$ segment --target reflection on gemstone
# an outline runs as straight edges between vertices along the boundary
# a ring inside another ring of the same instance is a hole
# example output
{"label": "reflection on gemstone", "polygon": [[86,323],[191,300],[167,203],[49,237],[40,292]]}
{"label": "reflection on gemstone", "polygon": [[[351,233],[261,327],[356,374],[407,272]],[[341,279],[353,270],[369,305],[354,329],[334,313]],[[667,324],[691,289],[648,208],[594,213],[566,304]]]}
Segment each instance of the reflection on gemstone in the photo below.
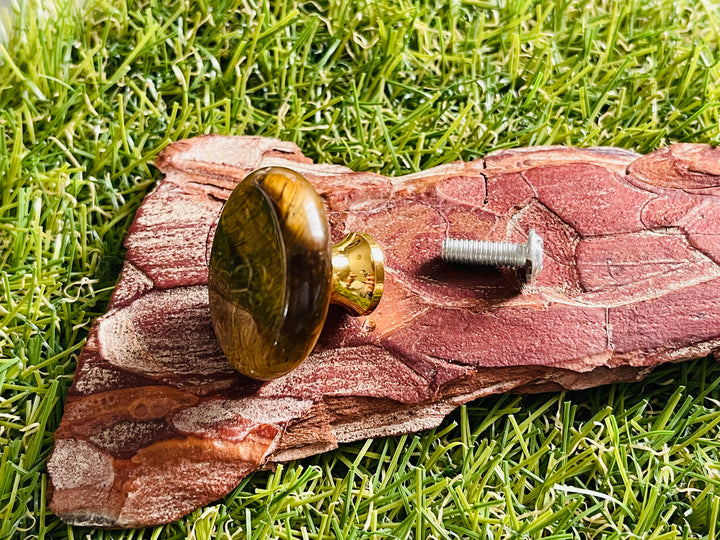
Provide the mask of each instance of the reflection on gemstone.
{"label": "reflection on gemstone", "polygon": [[214,239],[209,272],[209,289],[212,320],[222,349],[235,368],[242,373],[253,378],[266,380],[278,377],[292,370],[310,353],[319,335],[326,316],[331,294],[331,251],[329,230],[321,200],[309,182],[293,170],[277,167],[270,167],[255,171],[246,177],[232,193],[223,210]]}

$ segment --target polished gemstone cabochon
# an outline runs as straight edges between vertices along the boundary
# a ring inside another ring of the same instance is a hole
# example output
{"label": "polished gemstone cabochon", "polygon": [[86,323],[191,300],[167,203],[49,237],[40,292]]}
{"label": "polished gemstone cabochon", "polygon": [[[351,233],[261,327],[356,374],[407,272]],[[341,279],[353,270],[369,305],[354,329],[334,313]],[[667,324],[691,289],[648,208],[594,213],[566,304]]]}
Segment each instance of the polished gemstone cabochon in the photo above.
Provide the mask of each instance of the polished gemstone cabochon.
{"label": "polished gemstone cabochon", "polygon": [[328,224],[322,202],[310,183],[297,172],[281,167],[268,167],[251,172],[234,190],[225,205],[218,224],[212,248],[209,272],[209,290],[211,315],[216,335],[225,354],[236,369],[249,377],[264,380],[280,377],[295,368],[311,351],[319,336],[328,310],[332,289],[331,245]]}

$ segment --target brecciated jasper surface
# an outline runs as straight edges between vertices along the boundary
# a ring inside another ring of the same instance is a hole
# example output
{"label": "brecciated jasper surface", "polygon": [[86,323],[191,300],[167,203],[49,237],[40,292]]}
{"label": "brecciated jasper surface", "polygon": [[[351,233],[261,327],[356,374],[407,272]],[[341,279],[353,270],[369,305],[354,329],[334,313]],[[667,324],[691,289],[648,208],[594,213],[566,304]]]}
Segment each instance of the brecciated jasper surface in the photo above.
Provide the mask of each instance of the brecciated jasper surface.
{"label": "brecciated jasper surface", "polygon": [[[700,357],[720,352],[720,151],[704,145],[675,145],[644,156],[616,149],[533,148],[499,152],[468,163],[458,162],[394,179],[335,166],[312,164],[293,144],[265,138],[206,136],[171,144],[156,162],[166,176],[140,207],[126,242],[127,258],[107,314],[95,322],[82,353],[48,467],[52,480],[51,509],[69,523],[114,527],[143,526],[171,521],[229,492],[249,472],[261,466],[330,450],[340,442],[419,430],[435,426],[456,406],[489,393],[575,389],[640,378],[656,364]],[[236,373],[220,351],[210,323],[207,285],[208,261],[215,223],[231,190],[251,169],[274,165],[293,168],[307,177],[323,198],[335,243],[349,230],[370,232],[385,251],[385,292],[377,311],[365,318],[353,318],[332,307],[316,349],[298,369],[272,382],[254,382]],[[438,259],[444,237],[522,241],[531,227],[545,239],[545,268],[534,285],[523,288],[515,270],[449,266]]]}

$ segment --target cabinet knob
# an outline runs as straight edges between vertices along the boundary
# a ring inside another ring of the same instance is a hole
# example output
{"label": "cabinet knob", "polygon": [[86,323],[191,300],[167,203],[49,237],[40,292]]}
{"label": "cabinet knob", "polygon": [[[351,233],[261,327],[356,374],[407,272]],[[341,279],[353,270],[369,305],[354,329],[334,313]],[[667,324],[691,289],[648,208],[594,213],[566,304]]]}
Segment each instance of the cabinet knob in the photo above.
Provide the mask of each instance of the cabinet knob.
{"label": "cabinet knob", "polygon": [[351,233],[331,247],[329,226],[321,199],[310,183],[298,172],[282,167],[267,167],[252,172],[233,190],[224,207],[218,223],[211,251],[208,286],[212,322],[222,349],[236,370],[253,379],[268,380],[282,376],[297,367],[310,353],[320,334],[331,302],[341,305],[356,315],[368,315],[378,305],[383,291],[384,267],[382,251],[368,234]]}

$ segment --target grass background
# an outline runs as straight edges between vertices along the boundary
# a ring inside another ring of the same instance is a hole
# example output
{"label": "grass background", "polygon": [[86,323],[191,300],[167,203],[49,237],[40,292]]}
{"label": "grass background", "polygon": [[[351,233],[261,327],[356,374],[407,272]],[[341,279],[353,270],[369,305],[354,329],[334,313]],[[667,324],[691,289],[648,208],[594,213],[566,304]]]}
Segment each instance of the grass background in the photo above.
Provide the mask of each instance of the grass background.
{"label": "grass background", "polygon": [[415,171],[457,159],[471,159],[498,148],[539,144],[614,145],[646,152],[674,141],[717,142],[720,135],[720,5],[707,0],[593,1],[536,0],[371,1],[153,0],[93,0],[81,10],[70,3],[24,1],[0,57],[0,538],[428,538],[720,538],[720,369],[711,359],[658,369],[643,382],[574,393],[491,397],[461,408],[434,431],[345,445],[334,452],[251,475],[228,497],[175,523],[147,530],[103,532],[65,526],[46,509],[48,482],[45,464],[80,350],[92,322],[106,307],[123,259],[122,242],[137,207],[159,177],[151,161],[170,141],[204,133],[261,134],[295,141],[312,159],[393,175]]}

